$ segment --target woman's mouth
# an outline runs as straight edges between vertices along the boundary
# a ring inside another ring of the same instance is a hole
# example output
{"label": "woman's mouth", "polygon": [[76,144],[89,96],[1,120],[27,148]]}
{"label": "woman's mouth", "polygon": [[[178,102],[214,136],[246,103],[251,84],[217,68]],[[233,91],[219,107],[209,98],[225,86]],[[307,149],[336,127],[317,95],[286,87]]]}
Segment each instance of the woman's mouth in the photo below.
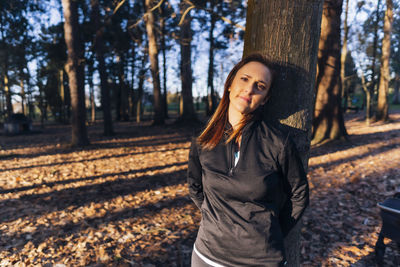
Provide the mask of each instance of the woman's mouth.
{"label": "woman's mouth", "polygon": [[241,96],[238,97],[240,98],[248,103],[252,102],[251,101],[251,99],[247,97]]}

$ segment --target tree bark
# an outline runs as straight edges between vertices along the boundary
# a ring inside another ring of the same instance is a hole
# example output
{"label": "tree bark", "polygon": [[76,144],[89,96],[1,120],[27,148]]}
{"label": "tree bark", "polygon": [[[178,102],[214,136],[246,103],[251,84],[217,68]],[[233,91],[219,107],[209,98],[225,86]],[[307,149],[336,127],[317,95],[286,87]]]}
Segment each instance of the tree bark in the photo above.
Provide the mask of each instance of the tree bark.
{"label": "tree bark", "polygon": [[89,89],[90,95],[90,101],[91,119],[91,123],[94,123],[95,121],[95,100],[94,93],[93,74],[94,71],[93,66],[93,61],[91,61],[88,65],[88,74],[87,76]]}
{"label": "tree bark", "polygon": [[13,113],[12,98],[12,94],[10,88],[8,80],[8,76],[7,69],[5,70],[4,79],[4,87],[6,102],[6,106],[7,112],[6,112],[8,119]]}
{"label": "tree bark", "polygon": [[209,42],[210,46],[209,51],[209,57],[208,78],[208,84],[209,92],[208,96],[207,115],[210,115],[209,116],[213,114],[216,108],[215,92],[214,87],[214,34],[214,30],[217,18],[215,14],[211,14],[210,28],[209,35]]}
{"label": "tree bark", "polygon": [[146,28],[148,39],[148,50],[150,63],[151,67],[151,71],[153,83],[153,91],[154,103],[153,101],[154,109],[154,118],[153,124],[156,125],[160,124],[164,124],[165,117],[163,104],[160,85],[159,70],[158,52],[157,43],[157,38],[156,34],[154,21],[155,21],[153,13],[150,11],[153,6],[153,0],[145,0],[146,13],[145,16]]}
{"label": "tree bark", "polygon": [[71,143],[75,146],[81,146],[89,144],[86,128],[85,121],[86,114],[85,109],[84,84],[84,79],[83,64],[81,44],[79,39],[78,28],[79,27],[78,20],[77,4],[76,1],[68,0],[62,0],[63,11],[65,20],[64,24],[65,40],[68,51],[68,57],[66,66],[66,70],[68,75],[71,99],[72,115],[72,138]]}
{"label": "tree bark", "polygon": [[[192,90],[192,59],[191,61],[192,51],[191,45],[192,39],[192,32],[191,25],[192,19],[189,11],[186,15],[184,19],[180,28],[180,34],[181,56],[181,72],[182,94],[182,113],[180,119],[185,120],[191,121],[196,118],[196,114],[194,110]],[[189,6],[185,2],[181,2],[181,13],[182,15]]]}
{"label": "tree bark", "polygon": [[400,75],[397,73],[395,78],[394,93],[392,101],[392,104],[398,104],[396,105],[400,104]]}
{"label": "tree bark", "polygon": [[386,9],[384,23],[384,36],[382,42],[382,54],[381,61],[380,78],[378,96],[378,101],[377,112],[376,117],[378,121],[382,121],[386,122],[389,120],[388,107],[388,92],[390,76],[389,66],[390,52],[390,42],[393,20],[393,0],[386,0]]}
{"label": "tree bark", "polygon": [[136,65],[135,67],[136,56],[135,49],[136,51],[135,44],[133,44],[132,49],[132,53],[131,72],[131,85],[129,91],[129,112],[132,118],[135,118],[136,114],[135,105],[135,92],[134,88],[135,80],[135,73]]}
{"label": "tree bark", "polygon": [[161,39],[160,41],[162,54],[163,62],[163,102],[165,118],[168,118],[168,112],[167,93],[167,73],[166,52],[166,43],[165,38],[166,34],[165,23],[166,20],[165,15],[165,11],[164,2],[161,6],[161,17],[160,21],[161,35]]}
{"label": "tree bark", "polygon": [[363,90],[365,95],[366,113],[366,119],[365,121],[367,126],[369,126],[371,122],[371,92],[368,87],[365,80],[365,76],[363,72],[361,74],[361,82]]}
{"label": "tree bark", "polygon": [[100,20],[99,4],[98,0],[91,0],[92,14],[91,13],[92,18],[91,18],[95,26],[96,30],[94,42],[94,51],[96,55],[98,63],[98,70],[100,78],[101,100],[101,104],[103,115],[103,134],[106,136],[110,136],[114,134],[111,112],[110,94],[104,56],[104,46],[103,41],[104,27],[101,25]]}
{"label": "tree bark", "polygon": [[66,121],[66,112],[65,97],[64,78],[64,70],[65,69],[61,68],[59,70],[59,75],[58,79],[59,85],[59,89],[61,101],[60,114],[60,122],[65,123]]}
{"label": "tree bark", "polygon": [[117,60],[116,60],[118,67],[118,90],[119,94],[118,96],[119,110],[117,110],[117,111],[119,115],[119,120],[127,121],[129,120],[128,91],[128,87],[126,83],[124,67],[124,59],[123,55],[119,54],[117,56]]}
{"label": "tree bark", "polygon": [[345,16],[343,24],[343,28],[344,34],[342,45],[341,60],[341,69],[340,73],[341,79],[341,94],[342,100],[345,96],[346,102],[345,100],[343,111],[346,112],[347,107],[348,89],[346,85],[346,74],[345,70],[347,53],[347,45],[349,28],[348,25],[348,18],[349,0],[345,0]]}
{"label": "tree bark", "polygon": [[142,106],[143,88],[144,81],[145,77],[146,70],[145,69],[145,59],[146,55],[143,55],[140,71],[139,69],[139,78],[137,94],[136,105],[136,122],[140,122],[141,120],[143,107]]}
{"label": "tree bark", "polygon": [[21,77],[20,83],[21,91],[20,95],[21,93],[21,104],[22,114],[26,115],[26,110],[25,106],[26,98],[25,93],[24,82],[22,78]]}
{"label": "tree bark", "polygon": [[321,35],[319,44],[318,61],[317,89],[313,123],[313,144],[317,144],[326,141],[339,139],[347,136],[341,106],[341,88],[340,69],[341,71],[340,58],[341,47],[340,42],[340,30],[342,6],[342,0],[325,0],[321,25]]}
{"label": "tree bark", "polygon": [[[318,42],[319,38],[322,7],[322,0],[275,0],[265,1],[249,0],[246,21],[246,28],[244,46],[244,56],[257,51],[269,56],[275,64],[276,78],[270,99],[265,108],[267,120],[277,123],[282,128],[290,132],[297,146],[305,168],[307,171],[310,143],[311,117],[312,113]],[[285,240],[286,253],[288,261],[288,266],[300,266],[299,260],[300,248],[300,229],[301,223],[298,223]]]}
{"label": "tree bark", "polygon": [[[181,79],[182,89],[181,87],[182,94],[182,98],[183,106],[182,113],[180,119],[190,121],[197,118],[194,109],[192,91],[192,79],[191,56],[191,41],[192,37],[191,30],[191,21],[190,10],[186,15],[180,27],[180,36],[181,58]],[[185,2],[181,2],[181,14],[183,14],[188,7],[188,6]]]}
{"label": "tree bark", "polygon": [[380,12],[380,6],[381,0],[378,0],[377,3],[377,7],[375,19],[374,28],[373,51],[372,49],[373,57],[372,55],[371,74],[371,80],[369,89],[370,91],[370,95],[374,95],[376,82],[375,75],[377,47],[378,45],[378,32],[380,17],[379,18]]}

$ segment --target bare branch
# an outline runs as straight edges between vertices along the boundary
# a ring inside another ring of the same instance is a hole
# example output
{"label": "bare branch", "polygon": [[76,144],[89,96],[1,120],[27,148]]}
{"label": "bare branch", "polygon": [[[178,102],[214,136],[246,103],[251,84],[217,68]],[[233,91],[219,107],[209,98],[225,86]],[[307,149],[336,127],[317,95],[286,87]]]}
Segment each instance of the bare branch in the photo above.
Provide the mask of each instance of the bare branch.
{"label": "bare branch", "polygon": [[195,8],[195,6],[193,4],[185,10],[178,25],[179,25],[180,27],[183,22],[188,12],[190,12],[191,9]]}
{"label": "bare branch", "polygon": [[222,16],[215,12],[211,9],[198,6],[194,4],[190,1],[189,0],[185,0],[185,2],[189,3],[191,5],[196,7],[196,8],[204,10],[211,14],[216,16],[222,20],[236,27],[241,29],[241,30],[245,31],[245,27],[236,23],[235,23],[226,17]]}
{"label": "bare branch", "polygon": [[162,5],[162,4],[164,1],[165,0],[160,0],[159,3],[148,11],[139,19],[133,24],[128,27],[128,29],[130,29],[134,28],[145,18],[146,14],[147,13],[152,12]]}
{"label": "bare branch", "polygon": [[118,11],[118,9],[127,1],[125,0],[121,0],[123,1],[119,2],[115,9],[114,8],[113,15]]}
{"label": "bare branch", "polygon": [[152,12],[156,9],[161,6],[161,5],[164,1],[165,0],[160,0],[160,2],[155,6],[148,11],[148,12]]}

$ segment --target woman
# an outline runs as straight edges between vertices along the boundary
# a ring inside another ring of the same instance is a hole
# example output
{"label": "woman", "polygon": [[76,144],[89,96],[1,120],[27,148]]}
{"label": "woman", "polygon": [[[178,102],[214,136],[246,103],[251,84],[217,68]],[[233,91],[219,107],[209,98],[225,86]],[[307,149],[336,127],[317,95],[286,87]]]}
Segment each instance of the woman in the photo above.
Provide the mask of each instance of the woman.
{"label": "woman", "polygon": [[260,54],[252,54],[242,59],[230,72],[225,83],[223,97],[216,111],[199,137],[193,140],[189,155],[188,180],[190,196],[201,212],[202,217],[192,256],[192,267],[209,266],[282,266],[286,264],[284,250],[283,239],[300,218],[308,203],[308,183],[301,161],[291,139],[266,123],[262,119],[262,107],[269,99],[274,77],[270,62]]}

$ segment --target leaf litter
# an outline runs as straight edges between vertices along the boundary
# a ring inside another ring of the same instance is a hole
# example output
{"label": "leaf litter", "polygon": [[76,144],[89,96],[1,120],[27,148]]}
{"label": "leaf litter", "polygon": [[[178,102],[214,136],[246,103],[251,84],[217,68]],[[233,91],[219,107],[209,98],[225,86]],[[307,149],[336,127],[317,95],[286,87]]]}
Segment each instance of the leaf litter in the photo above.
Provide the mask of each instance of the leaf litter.
{"label": "leaf litter", "polygon": [[[149,122],[140,123],[120,122],[115,125],[118,134],[113,137],[103,137],[101,123],[89,126],[90,146],[80,149],[68,147],[70,135],[68,126],[49,125],[41,133],[15,136],[0,136],[0,266],[152,266],[190,266],[190,258],[200,219],[200,213],[190,199],[185,181],[188,152],[193,128],[169,125],[162,127],[150,126]],[[301,256],[302,266],[374,266],[374,248],[381,226],[377,203],[394,194],[400,184],[400,113],[393,113],[389,124],[374,123],[369,127],[365,126],[360,114],[346,115],[346,126],[350,135],[348,142],[334,142],[311,149],[308,177],[310,186],[311,202],[303,218]],[[394,241],[386,238],[385,266],[400,266],[400,251]]]}

